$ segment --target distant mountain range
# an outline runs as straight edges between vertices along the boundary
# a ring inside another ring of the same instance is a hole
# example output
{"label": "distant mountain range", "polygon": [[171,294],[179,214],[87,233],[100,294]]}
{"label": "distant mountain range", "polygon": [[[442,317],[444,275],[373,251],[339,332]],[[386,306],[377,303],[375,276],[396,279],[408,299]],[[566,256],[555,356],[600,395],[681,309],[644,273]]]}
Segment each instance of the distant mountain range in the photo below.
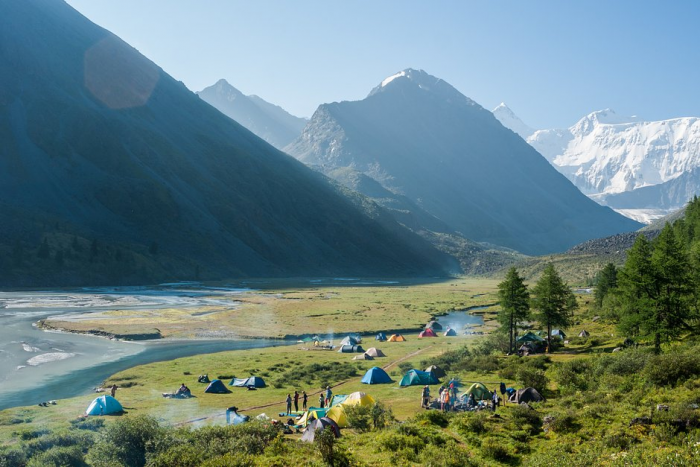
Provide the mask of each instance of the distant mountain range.
{"label": "distant mountain range", "polygon": [[280,107],[270,103],[255,95],[246,96],[222,78],[221,80],[197,93],[202,99],[217,109],[272,145],[279,149],[290,143],[300,135],[303,128],[307,123],[306,119],[293,116]]}
{"label": "distant mountain range", "polygon": [[347,184],[347,174],[356,172],[372,179],[375,184],[364,180],[349,185],[380,202],[402,203],[412,213],[420,213],[421,222],[440,223],[448,230],[475,241],[504,246],[528,254],[538,254],[561,251],[589,239],[637,229],[639,224],[595,203],[582,194],[529,145],[502,125],[492,114],[442,80],[422,71],[407,69],[385,79],[362,101],[324,104],[317,109],[300,137],[283,149],[303,162]]}
{"label": "distant mountain range", "polygon": [[390,276],[445,274],[448,258],[400,225],[375,204],[358,195],[348,196],[337,184],[277,150],[203,101],[119,38],[97,26],[60,0],[0,1],[0,284],[5,285],[62,285],[88,283],[143,283],[165,279],[219,278],[237,276],[381,275]]}
{"label": "distant mountain range", "polygon": [[532,130],[502,103],[492,112],[501,122],[524,138],[584,193],[600,203],[611,207],[632,217],[647,221],[677,209],[686,204],[692,196],[700,192],[700,119],[691,117],[671,119],[662,121],[642,121],[635,117],[622,117],[609,109],[594,112],[584,117],[571,127],[566,129]]}

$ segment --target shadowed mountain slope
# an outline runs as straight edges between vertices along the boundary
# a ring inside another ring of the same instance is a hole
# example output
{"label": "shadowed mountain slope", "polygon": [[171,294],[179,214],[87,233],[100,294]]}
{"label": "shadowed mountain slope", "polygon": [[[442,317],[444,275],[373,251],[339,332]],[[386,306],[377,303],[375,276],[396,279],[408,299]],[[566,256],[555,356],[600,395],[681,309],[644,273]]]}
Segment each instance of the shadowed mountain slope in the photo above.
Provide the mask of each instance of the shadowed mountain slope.
{"label": "shadowed mountain slope", "polygon": [[2,279],[5,284],[106,282],[116,278],[108,273],[120,269],[135,281],[164,278],[250,276],[351,274],[376,275],[436,274],[443,271],[444,256],[397,224],[380,223],[368,217],[323,176],[277,150],[214,109],[120,39],[94,24],[60,0],[1,1],[0,6],[0,235],[0,247],[4,259]]}
{"label": "shadowed mountain slope", "polygon": [[373,178],[389,190],[410,199],[425,211],[467,238],[512,248],[527,254],[539,254],[562,251],[585,240],[638,229],[641,225],[589,200],[519,136],[506,128],[489,112],[445,82],[422,71],[408,69],[386,79],[361,101],[326,104],[319,107],[299,138],[284,150],[311,166],[318,166],[326,173],[339,167],[350,167]]}

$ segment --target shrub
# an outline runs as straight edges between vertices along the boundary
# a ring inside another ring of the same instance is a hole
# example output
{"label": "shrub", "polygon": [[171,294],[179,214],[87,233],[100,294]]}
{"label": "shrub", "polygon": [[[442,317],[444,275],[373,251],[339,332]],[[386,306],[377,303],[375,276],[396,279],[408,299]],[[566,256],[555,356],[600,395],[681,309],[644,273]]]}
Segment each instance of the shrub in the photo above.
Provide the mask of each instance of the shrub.
{"label": "shrub", "polygon": [[26,461],[26,455],[22,450],[18,449],[6,449],[4,450],[0,450],[0,467],[12,467],[25,465]]}
{"label": "shrub", "polygon": [[565,433],[572,433],[579,430],[580,426],[577,422],[576,417],[573,412],[566,412],[562,413],[554,414],[544,418],[547,422],[547,427],[554,432],[562,434]]}
{"label": "shrub", "polygon": [[26,428],[13,432],[13,435],[19,439],[24,441],[37,438],[47,433],[47,430],[39,430]]}
{"label": "shrub", "polygon": [[374,429],[377,430],[385,428],[389,424],[396,420],[390,407],[388,409],[382,402],[376,402],[372,407],[370,413],[371,418]]}
{"label": "shrub", "polygon": [[651,357],[645,368],[644,373],[648,381],[658,386],[673,386],[694,377],[700,376],[700,356],[695,352],[689,353],[673,353],[658,355]]}
{"label": "shrub", "polygon": [[473,459],[469,451],[463,447],[456,444],[440,448],[433,445],[426,446],[421,453],[420,458],[420,464],[427,467],[470,467],[479,465]]}
{"label": "shrub", "polygon": [[54,447],[33,457],[27,464],[27,467],[65,467],[63,466],[79,467],[88,466],[85,462],[83,452],[81,448],[77,446],[70,446],[68,447]]}
{"label": "shrub", "polygon": [[256,465],[252,457],[248,455],[239,453],[234,453],[230,452],[220,456],[207,460],[200,464],[203,467],[252,467]]}
{"label": "shrub", "polygon": [[25,443],[23,447],[28,459],[42,452],[47,451],[54,447],[66,447],[77,446],[86,451],[93,441],[93,433],[73,430],[61,430],[44,435],[38,438],[32,439]]}
{"label": "shrub", "polygon": [[414,365],[410,362],[405,361],[398,364],[398,367],[402,373],[405,373],[412,369],[414,369]]}
{"label": "shrub", "polygon": [[541,416],[535,411],[525,406],[517,406],[510,409],[511,418],[511,422],[516,430],[522,430],[534,435],[540,432],[543,424]]}
{"label": "shrub", "polygon": [[570,361],[560,363],[555,366],[553,371],[554,379],[559,385],[564,392],[583,391],[587,390],[592,379],[592,368],[589,360],[579,359],[575,359]]}
{"label": "shrub", "polygon": [[450,417],[447,412],[444,412],[436,410],[428,410],[423,412],[419,412],[414,418],[417,423],[423,425],[434,425],[443,428],[447,427],[449,425]]}
{"label": "shrub", "polygon": [[358,406],[346,407],[345,412],[349,426],[359,432],[366,432],[371,430],[371,406],[364,406],[356,405]]}
{"label": "shrub", "polygon": [[516,376],[517,381],[525,387],[534,387],[538,392],[543,393],[547,387],[548,383],[548,380],[543,370],[538,369],[527,366],[523,366],[518,369]]}
{"label": "shrub", "polygon": [[470,433],[479,434],[484,433],[487,429],[485,422],[487,415],[481,412],[468,412],[454,418],[456,419],[452,422],[460,433]]}
{"label": "shrub", "polygon": [[154,418],[145,416],[132,417],[119,419],[105,428],[101,433],[95,445],[89,450],[87,459],[90,464],[98,467],[103,466],[107,467],[116,465],[137,466],[145,465],[148,447],[162,434],[162,430]]}
{"label": "shrub", "polygon": [[70,423],[72,427],[83,430],[95,431],[99,431],[104,425],[104,419],[95,417],[85,417],[71,420]]}
{"label": "shrub", "polygon": [[481,446],[481,451],[483,456],[501,462],[506,462],[510,460],[511,456],[511,452],[501,439],[490,437],[483,440]]}

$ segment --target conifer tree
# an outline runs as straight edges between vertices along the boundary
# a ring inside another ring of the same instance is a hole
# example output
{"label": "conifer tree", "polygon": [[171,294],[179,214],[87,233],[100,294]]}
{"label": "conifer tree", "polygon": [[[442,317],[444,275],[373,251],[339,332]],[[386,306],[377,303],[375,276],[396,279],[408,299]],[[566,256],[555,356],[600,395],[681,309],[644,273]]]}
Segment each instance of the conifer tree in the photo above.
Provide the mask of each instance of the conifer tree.
{"label": "conifer tree", "polygon": [[572,314],[577,305],[574,295],[568,286],[561,278],[552,264],[549,264],[543,272],[542,276],[538,281],[532,291],[533,296],[531,306],[536,309],[535,318],[541,325],[547,327],[547,343],[548,347],[547,352],[551,351],[551,331],[554,326],[565,327],[569,326]]}
{"label": "conifer tree", "polygon": [[597,276],[597,281],[594,298],[597,307],[601,308],[605,297],[609,291],[617,287],[617,269],[613,263],[607,263]]}
{"label": "conifer tree", "polygon": [[498,293],[501,309],[498,315],[498,320],[503,329],[507,329],[509,336],[509,352],[514,352],[514,343],[515,333],[518,321],[526,319],[529,315],[530,303],[530,295],[528,290],[522,279],[519,275],[515,267],[511,267],[508,271],[504,280],[498,286],[499,291]]}

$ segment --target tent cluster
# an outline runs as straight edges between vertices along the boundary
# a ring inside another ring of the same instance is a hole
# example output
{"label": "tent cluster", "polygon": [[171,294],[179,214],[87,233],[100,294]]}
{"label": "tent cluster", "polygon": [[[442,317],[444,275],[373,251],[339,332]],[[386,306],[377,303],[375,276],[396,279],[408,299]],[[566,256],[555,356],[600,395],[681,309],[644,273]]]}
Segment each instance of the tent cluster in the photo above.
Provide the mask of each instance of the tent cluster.
{"label": "tent cluster", "polygon": [[[338,428],[343,428],[349,426],[345,412],[345,407],[360,406],[371,406],[375,403],[375,399],[371,396],[363,392],[356,392],[349,395],[334,395],[330,408],[320,408],[312,407],[296,421],[296,425],[303,426],[307,428],[313,421],[327,418],[331,420],[336,424]],[[312,430],[318,430],[318,425]]]}

